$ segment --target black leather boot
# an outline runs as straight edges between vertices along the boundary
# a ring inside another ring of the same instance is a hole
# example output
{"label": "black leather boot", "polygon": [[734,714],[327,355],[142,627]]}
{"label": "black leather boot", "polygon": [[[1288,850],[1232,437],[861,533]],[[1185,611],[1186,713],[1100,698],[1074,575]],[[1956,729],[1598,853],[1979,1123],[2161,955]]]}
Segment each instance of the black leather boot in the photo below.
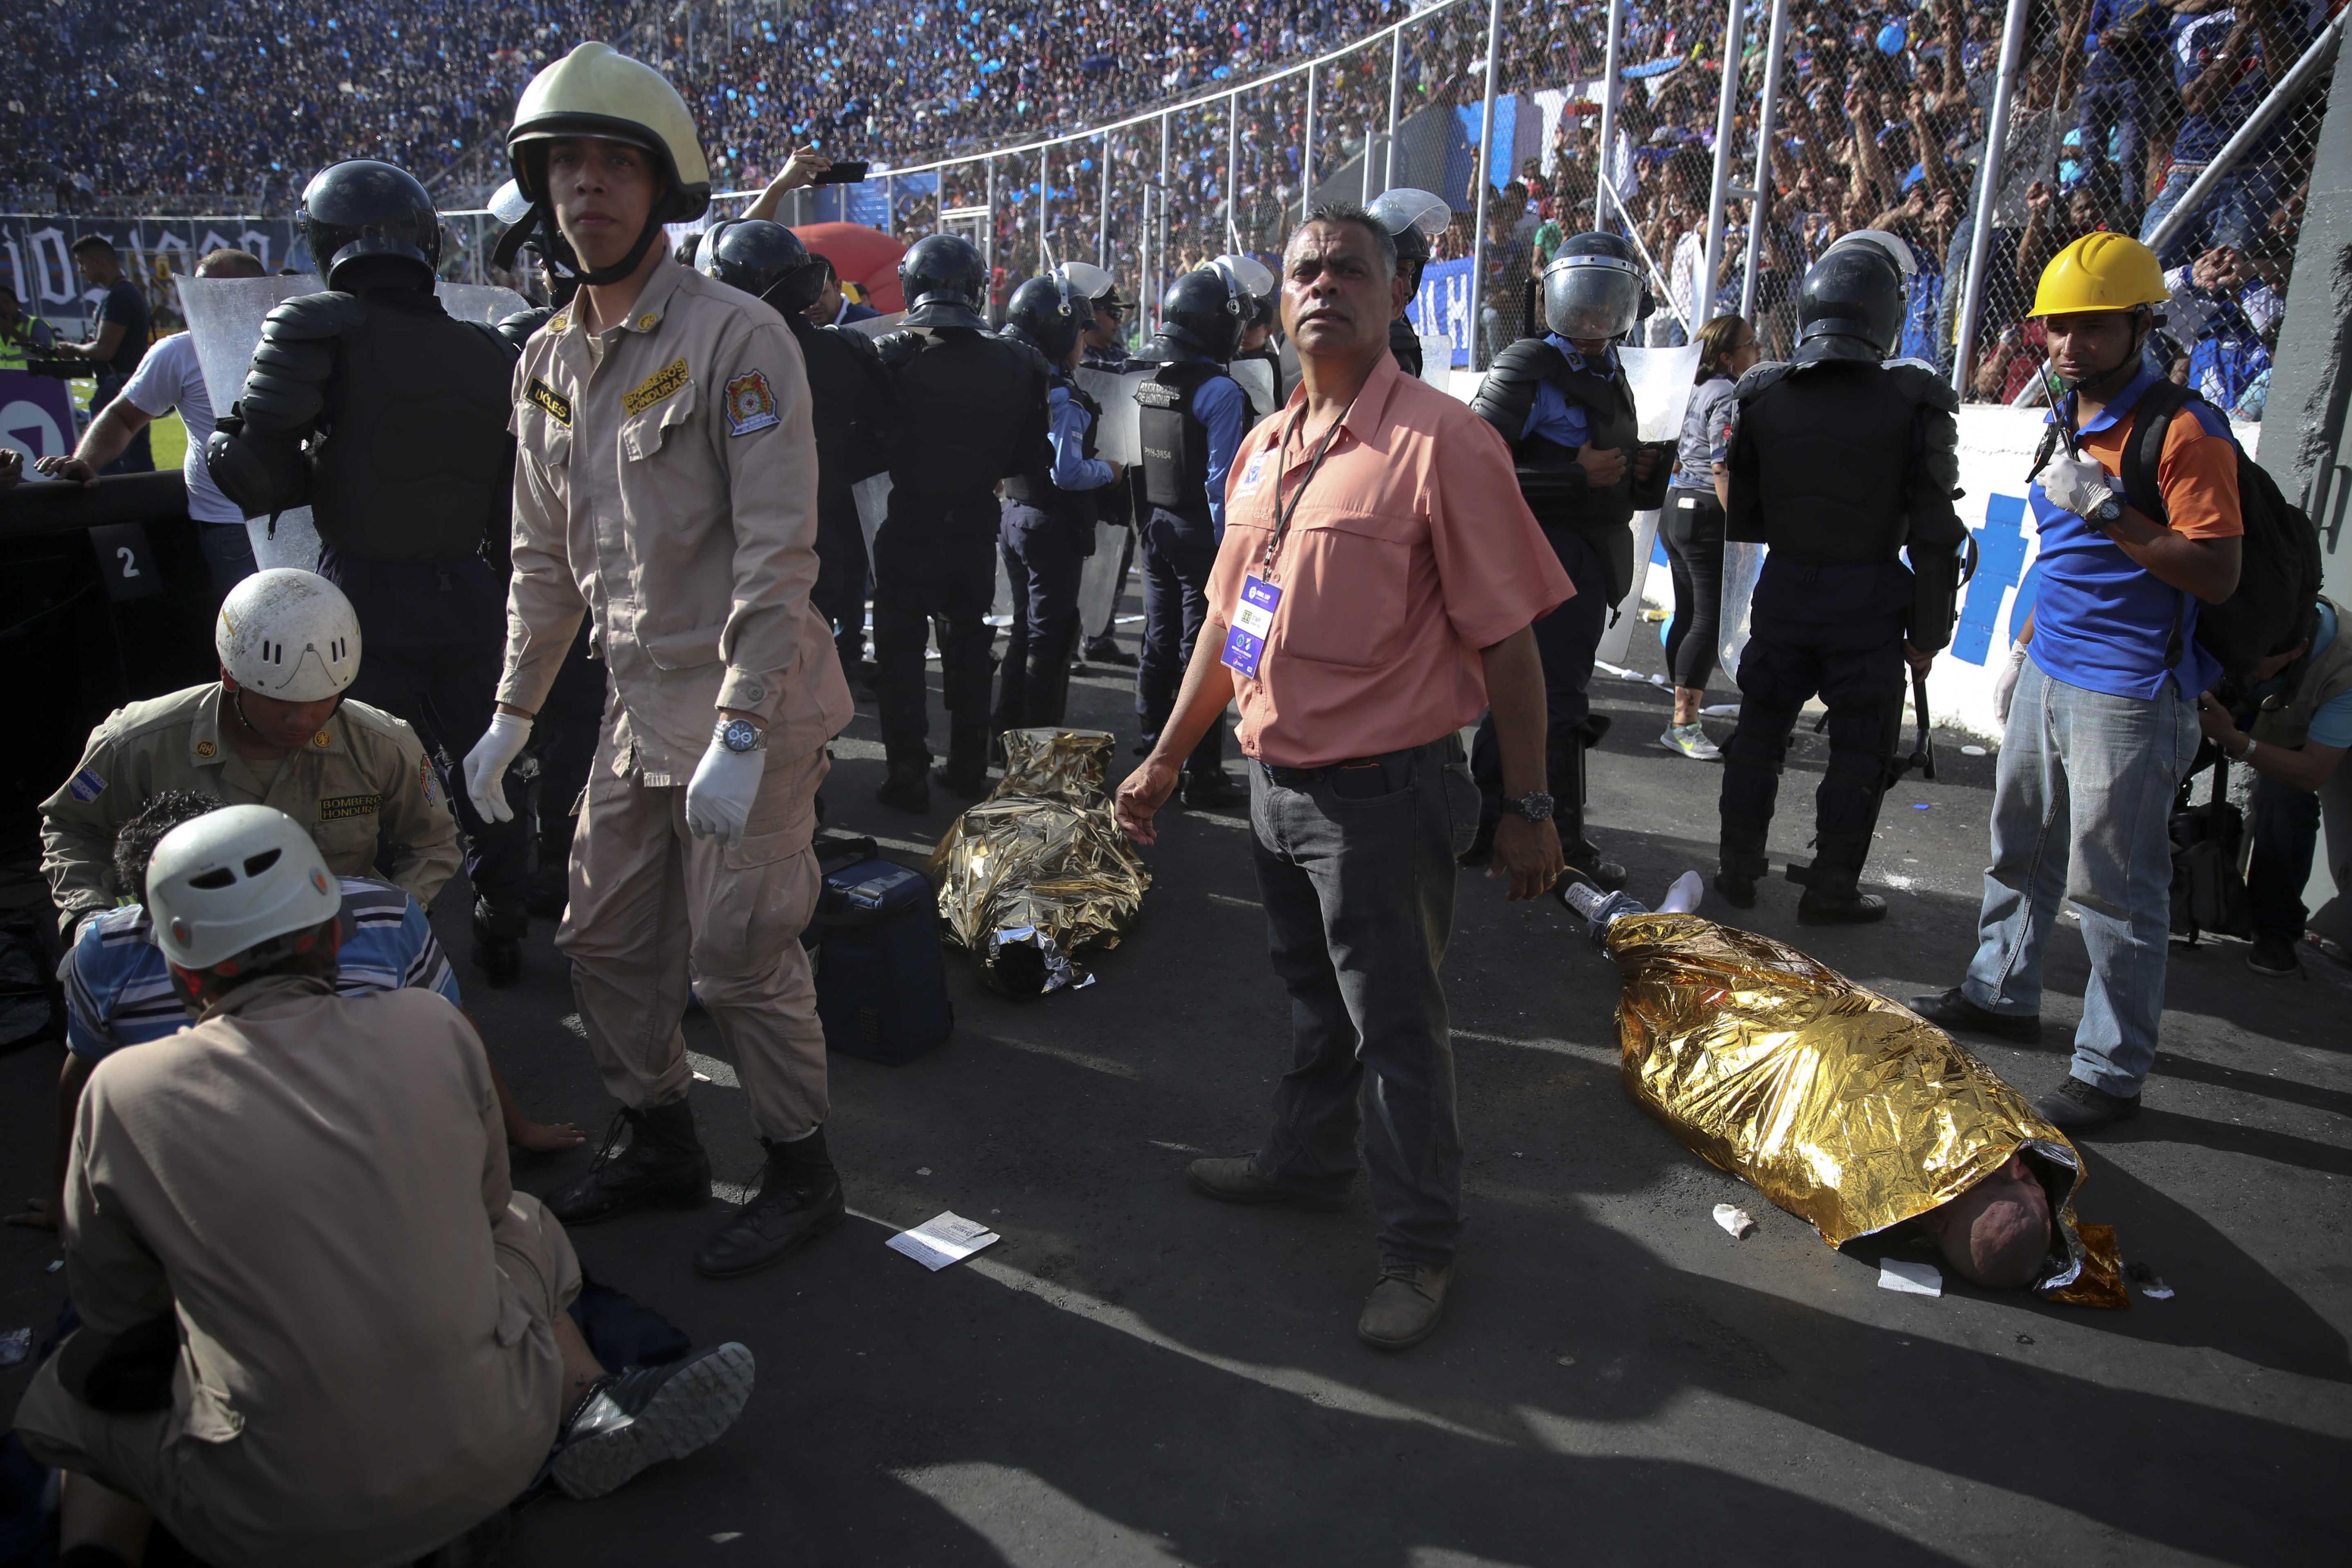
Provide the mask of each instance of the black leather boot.
{"label": "black leather boot", "polygon": [[1790,867],[1789,877],[1807,889],[1798,905],[1798,921],[1804,924],[1872,923],[1884,920],[1888,907],[1881,897],[1859,892],[1858,880],[1871,841],[1869,834],[1820,834],[1815,858],[1808,868]]}
{"label": "black leather boot", "polygon": [[[646,1205],[677,1208],[698,1207],[709,1199],[710,1165],[696,1134],[689,1102],[684,1099],[639,1110],[624,1108],[615,1114],[604,1143],[588,1171],[545,1199],[547,1207],[566,1226],[592,1224]],[[627,1145],[616,1148],[625,1131],[629,1136]]]}
{"label": "black leather boot", "polygon": [[786,1143],[761,1139],[767,1153],[757,1196],[719,1229],[695,1259],[695,1269],[708,1278],[732,1278],[765,1268],[840,1225],[845,1214],[845,1204],[837,1173],[830,1159],[821,1126],[807,1137]]}
{"label": "black leather boot", "polygon": [[478,897],[472,917],[473,959],[492,988],[505,988],[518,982],[521,968],[521,938],[528,932],[529,910],[521,904],[498,905],[486,897]]}
{"label": "black leather boot", "polygon": [[1579,742],[1569,747],[1567,760],[1570,774],[1554,786],[1562,792],[1555,805],[1554,820],[1563,852],[1564,863],[1609,892],[1622,889],[1628,879],[1624,866],[1608,858],[1584,836],[1584,823],[1587,796],[1586,766],[1588,747]]}
{"label": "black leather boot", "polygon": [[934,782],[950,793],[967,800],[983,797],[990,790],[987,771],[991,730],[987,723],[974,726],[957,725],[951,731],[948,760],[933,773]]}
{"label": "black leather boot", "polygon": [[890,808],[913,815],[922,815],[929,810],[929,769],[927,762],[903,763],[893,762],[889,766],[886,781],[875,793],[876,802]]}

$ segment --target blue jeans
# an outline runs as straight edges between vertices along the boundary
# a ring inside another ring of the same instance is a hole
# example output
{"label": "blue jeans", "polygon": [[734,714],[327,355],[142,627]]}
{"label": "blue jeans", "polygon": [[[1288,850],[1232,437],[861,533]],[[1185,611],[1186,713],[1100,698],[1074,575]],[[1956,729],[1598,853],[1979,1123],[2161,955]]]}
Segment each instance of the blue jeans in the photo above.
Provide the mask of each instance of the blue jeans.
{"label": "blue jeans", "polygon": [[1969,1000],[1999,1015],[2025,1016],[2040,1012],[2043,952],[2063,900],[2076,908],[2092,967],[2072,1066],[2073,1075],[2113,1095],[2136,1097],[2156,1054],[2168,953],[2171,868],[2168,820],[2178,786],[2200,741],[2194,704],[2172,691],[2146,700],[2095,693],[2050,678],[2029,658],[2015,690],[1999,763],[1978,950],[1961,988]]}
{"label": "blue jeans", "polygon": [[[2270,166],[2259,162],[2223,174],[2199,209],[2158,253],[2161,265],[2168,269],[2187,264],[2207,250],[2222,245],[2246,251],[2268,229],[2277,180]],[[2146,244],[2204,171],[2203,166],[2175,165],[2168,169],[2164,183],[2145,213],[2140,238]]]}
{"label": "blue jeans", "polygon": [[2139,205],[2145,160],[2141,118],[2147,111],[2147,92],[2137,79],[2086,83],[2081,89],[2079,103],[2081,139],[2085,159],[2105,161],[2112,131],[2116,134],[2116,164],[2127,207]]}
{"label": "blue jeans", "polygon": [[2293,788],[2268,778],[2257,778],[2252,797],[2252,854],[2248,868],[2247,888],[2253,927],[2257,938],[2291,942],[2301,940],[2308,913],[2301,897],[2311,873],[2321,818],[2317,794]]}

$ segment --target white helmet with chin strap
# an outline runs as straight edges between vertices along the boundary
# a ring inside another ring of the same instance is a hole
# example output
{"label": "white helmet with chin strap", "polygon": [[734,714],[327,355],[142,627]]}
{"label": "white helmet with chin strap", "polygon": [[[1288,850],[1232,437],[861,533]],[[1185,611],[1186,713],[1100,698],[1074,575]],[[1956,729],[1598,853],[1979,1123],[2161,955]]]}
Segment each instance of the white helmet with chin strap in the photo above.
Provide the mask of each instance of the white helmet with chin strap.
{"label": "white helmet with chin strap", "polygon": [[318,574],[293,568],[271,568],[246,577],[232,589],[222,605],[216,623],[215,645],[222,668],[238,689],[288,702],[307,703],[338,696],[355,679],[361,658],[361,630],[354,608],[337,586]]}
{"label": "white helmet with chin strap", "polygon": [[308,831],[281,811],[257,805],[239,805],[209,813],[175,827],[157,844],[148,869],[146,900],[155,940],[171,963],[182,969],[235,974],[310,948],[320,927],[340,915],[341,890]]}

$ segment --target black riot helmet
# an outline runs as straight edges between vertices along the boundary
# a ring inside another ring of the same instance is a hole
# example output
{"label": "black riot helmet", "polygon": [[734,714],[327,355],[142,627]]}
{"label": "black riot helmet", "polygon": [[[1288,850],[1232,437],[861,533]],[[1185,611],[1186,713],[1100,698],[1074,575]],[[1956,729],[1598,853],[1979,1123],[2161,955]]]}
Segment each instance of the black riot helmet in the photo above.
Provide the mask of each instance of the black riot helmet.
{"label": "black riot helmet", "polygon": [[430,197],[415,177],[394,164],[373,160],[352,160],[331,165],[313,177],[303,193],[295,221],[330,289],[391,285],[395,279],[428,289],[435,284],[442,247],[441,221]]}
{"label": "black riot helmet", "polygon": [[986,290],[986,266],[979,251],[967,240],[955,235],[933,234],[919,240],[901,257],[898,271],[907,310],[902,324],[910,327],[988,330],[982,306]]}
{"label": "black riot helmet", "polygon": [[1899,253],[1874,239],[1875,231],[1862,231],[1835,243],[1804,275],[1798,298],[1799,348],[1792,357],[1799,361],[1846,358],[1883,361],[1893,354],[1900,342],[1906,307],[1904,262],[1910,259],[1906,246]]}
{"label": "black riot helmet", "polygon": [[1444,232],[1452,218],[1451,209],[1443,199],[1426,191],[1410,187],[1396,187],[1383,193],[1370,203],[1369,211],[1389,230],[1395,243],[1399,276],[1405,279],[1409,288],[1417,291],[1423,268],[1432,257],[1430,239]]}
{"label": "black riot helmet", "polygon": [[797,236],[785,226],[765,219],[726,219],[716,224],[703,235],[695,263],[698,271],[761,300],[786,316],[801,314],[814,303],[824,289],[824,268]]}
{"label": "black riot helmet", "polygon": [[1585,232],[1567,238],[1546,268],[1542,278],[1545,322],[1551,332],[1570,340],[1617,339],[1654,311],[1654,302],[1632,245],[1620,236],[1604,232]]}
{"label": "black riot helmet", "polygon": [[1058,371],[1065,364],[1083,329],[1092,322],[1092,303],[1077,297],[1067,277],[1054,275],[1028,279],[1013,291],[1007,304],[1004,334],[1036,349]]}
{"label": "black riot helmet", "polygon": [[1244,324],[1255,308],[1255,299],[1228,269],[1203,268],[1176,279],[1161,300],[1160,336],[1220,363],[1229,361],[1237,345]]}

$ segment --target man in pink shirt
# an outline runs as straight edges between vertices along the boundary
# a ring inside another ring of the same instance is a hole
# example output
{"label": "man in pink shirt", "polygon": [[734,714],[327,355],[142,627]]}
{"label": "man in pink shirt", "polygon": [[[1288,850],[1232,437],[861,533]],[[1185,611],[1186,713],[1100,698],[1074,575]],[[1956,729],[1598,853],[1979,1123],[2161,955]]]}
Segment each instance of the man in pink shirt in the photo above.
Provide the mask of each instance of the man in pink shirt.
{"label": "man in pink shirt", "polygon": [[1228,479],[1225,532],[1208,589],[1208,618],[1156,749],[1118,790],[1120,825],[1143,846],[1191,749],[1235,697],[1249,769],[1254,852],[1275,967],[1293,997],[1294,1062],[1276,1094],[1273,1133],[1255,1154],[1193,1162],[1193,1185],[1221,1201],[1337,1207],[1355,1175],[1360,1093],[1374,1110],[1361,1120],[1382,1268],[1357,1327],[1367,1343],[1399,1351],[1427,1338],[1442,1314],[1460,1221],[1461,1154],[1446,1007],[1438,973],[1451,930],[1457,855],[1474,832],[1479,809],[1457,732],[1492,707],[1510,807],[1496,838],[1491,876],[1507,879],[1513,900],[1542,894],[1563,870],[1545,778],[1545,689],[1531,625],[1575,591],[1525,504],[1504,442],[1466,407],[1402,373],[1387,353],[1387,324],[1405,302],[1391,237],[1360,207],[1318,206],[1288,241],[1281,310],[1303,376],[1285,409],[1244,439]]}

